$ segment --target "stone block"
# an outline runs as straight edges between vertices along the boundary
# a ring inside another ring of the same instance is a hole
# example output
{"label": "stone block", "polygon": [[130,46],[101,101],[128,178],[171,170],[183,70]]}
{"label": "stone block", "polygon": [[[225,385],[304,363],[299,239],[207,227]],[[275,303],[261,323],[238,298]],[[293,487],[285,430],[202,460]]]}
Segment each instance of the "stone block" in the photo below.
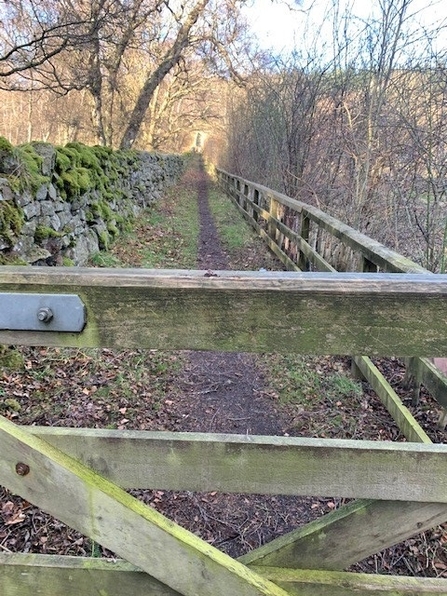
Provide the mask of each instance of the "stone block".
{"label": "stone block", "polygon": [[40,203],[39,203],[35,201],[28,204],[23,207],[23,211],[26,219],[30,220],[34,217],[39,216],[41,213]]}
{"label": "stone block", "polygon": [[46,216],[51,216],[55,214],[54,203],[51,201],[42,201],[40,204],[41,211],[41,215]]}
{"label": "stone block", "polygon": [[49,176],[54,171],[56,159],[56,151],[55,147],[48,143],[42,142],[34,142],[33,145],[35,151],[42,159],[41,171],[44,176]]}
{"label": "stone block", "polygon": [[70,207],[69,203],[67,203],[61,200],[54,200],[53,203],[54,208],[54,212],[70,212]]}
{"label": "stone block", "polygon": [[21,193],[16,195],[16,204],[21,207],[23,207],[31,203],[34,199],[32,195],[29,191],[24,191]]}
{"label": "stone block", "polygon": [[49,185],[47,184],[42,184],[38,189],[35,196],[36,200],[41,201],[43,201],[47,199],[49,189]]}
{"label": "stone block", "polygon": [[52,256],[50,252],[46,249],[38,246],[33,246],[22,255],[25,260],[30,264],[32,264],[38,261],[42,261]]}
{"label": "stone block", "polygon": [[34,236],[37,226],[37,218],[32,220],[24,223],[21,230],[21,234],[25,236],[30,236],[34,238]]}
{"label": "stone block", "polygon": [[0,201],[9,200],[13,200],[13,193],[9,185],[9,181],[4,178],[0,178]]}
{"label": "stone block", "polygon": [[55,201],[57,199],[58,195],[56,187],[51,183],[48,186],[48,194],[50,198],[50,199]]}
{"label": "stone block", "polygon": [[60,217],[56,214],[50,216],[51,227],[56,231],[59,232],[61,229],[62,228],[61,221]]}

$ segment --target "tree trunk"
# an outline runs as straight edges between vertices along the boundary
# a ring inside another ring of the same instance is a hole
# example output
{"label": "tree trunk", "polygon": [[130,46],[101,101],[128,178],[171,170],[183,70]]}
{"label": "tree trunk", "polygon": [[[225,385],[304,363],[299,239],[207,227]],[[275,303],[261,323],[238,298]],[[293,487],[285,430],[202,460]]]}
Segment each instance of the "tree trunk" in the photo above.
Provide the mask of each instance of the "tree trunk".
{"label": "tree trunk", "polygon": [[211,0],[199,0],[189,14],[177,33],[177,36],[172,46],[165,54],[161,62],[154,72],[149,74],[141,91],[128,123],[120,144],[120,149],[126,149],[131,148],[138,134],[153,95],[156,89],[170,71],[174,67],[179,63],[184,50],[190,43],[189,36],[192,28],[210,1]]}

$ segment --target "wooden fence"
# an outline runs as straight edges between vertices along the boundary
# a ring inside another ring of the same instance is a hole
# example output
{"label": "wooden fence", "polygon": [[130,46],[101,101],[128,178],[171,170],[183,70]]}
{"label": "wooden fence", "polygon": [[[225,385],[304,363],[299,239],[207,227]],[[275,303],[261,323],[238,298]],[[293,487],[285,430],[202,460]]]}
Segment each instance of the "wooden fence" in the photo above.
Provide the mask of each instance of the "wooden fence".
{"label": "wooden fence", "polygon": [[[184,596],[388,595],[447,594],[447,580],[355,574],[343,571],[353,563],[447,520],[447,446],[433,444],[409,418],[403,430],[410,442],[403,443],[260,436],[57,428],[21,427],[0,416],[0,484],[122,557],[119,561],[29,554],[0,554],[0,595],[5,596],[85,596],[89,595]],[[447,355],[447,277],[429,274],[241,272],[167,271],[2,267],[0,281],[0,312],[23,310],[19,316],[1,318],[0,343],[34,345],[211,350],[278,351],[319,354],[434,356]],[[235,560],[216,549],[125,492],[126,487],[158,489],[346,497],[356,500]]]}
{"label": "wooden fence", "polygon": [[[326,272],[345,271],[408,273],[431,274],[428,270],[316,208],[221,170],[217,170],[219,181],[224,190],[237,206],[244,217],[267,243],[270,248],[287,268],[294,271],[322,271]],[[404,359],[407,369],[407,383],[413,385],[414,391],[413,405],[417,405],[421,385],[425,386],[440,405],[439,426],[444,429],[447,423],[447,376],[428,358],[414,357]],[[353,362],[354,372],[369,381],[394,416],[399,408],[402,414],[407,414],[395,392],[368,358],[354,357]],[[446,352],[441,358],[447,358]]]}

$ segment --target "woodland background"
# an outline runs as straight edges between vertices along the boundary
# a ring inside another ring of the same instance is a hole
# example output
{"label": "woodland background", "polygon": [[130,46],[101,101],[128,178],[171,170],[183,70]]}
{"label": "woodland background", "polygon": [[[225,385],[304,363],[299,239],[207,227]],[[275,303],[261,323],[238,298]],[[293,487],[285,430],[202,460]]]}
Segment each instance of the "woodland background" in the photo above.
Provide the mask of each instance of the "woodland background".
{"label": "woodland background", "polygon": [[42,140],[57,144],[72,142],[171,152],[202,151],[207,159],[239,175],[316,206],[435,271],[445,272],[447,261],[447,178],[447,49],[445,0],[428,3],[422,8],[418,0],[373,0],[368,13],[355,12],[361,3],[328,0],[319,27],[311,24],[315,4],[289,2],[290,18],[302,21],[303,34],[295,39],[294,50],[280,54],[268,50],[254,35],[241,0],[3,0],[0,4],[0,133],[14,144]]}

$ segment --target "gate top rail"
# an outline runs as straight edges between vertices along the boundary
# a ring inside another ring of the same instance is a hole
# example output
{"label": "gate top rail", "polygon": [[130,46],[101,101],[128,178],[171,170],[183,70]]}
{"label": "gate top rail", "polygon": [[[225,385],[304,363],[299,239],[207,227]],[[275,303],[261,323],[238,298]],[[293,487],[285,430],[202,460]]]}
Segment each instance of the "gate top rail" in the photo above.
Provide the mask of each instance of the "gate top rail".
{"label": "gate top rail", "polygon": [[409,356],[444,356],[447,352],[447,276],[431,274],[311,273],[149,270],[139,269],[66,269],[3,267],[0,279],[0,294],[16,293],[77,294],[85,306],[87,323],[80,333],[45,330],[0,330],[0,343],[86,347],[106,347],[242,351],[259,352],[277,351],[316,354],[351,354]]}

